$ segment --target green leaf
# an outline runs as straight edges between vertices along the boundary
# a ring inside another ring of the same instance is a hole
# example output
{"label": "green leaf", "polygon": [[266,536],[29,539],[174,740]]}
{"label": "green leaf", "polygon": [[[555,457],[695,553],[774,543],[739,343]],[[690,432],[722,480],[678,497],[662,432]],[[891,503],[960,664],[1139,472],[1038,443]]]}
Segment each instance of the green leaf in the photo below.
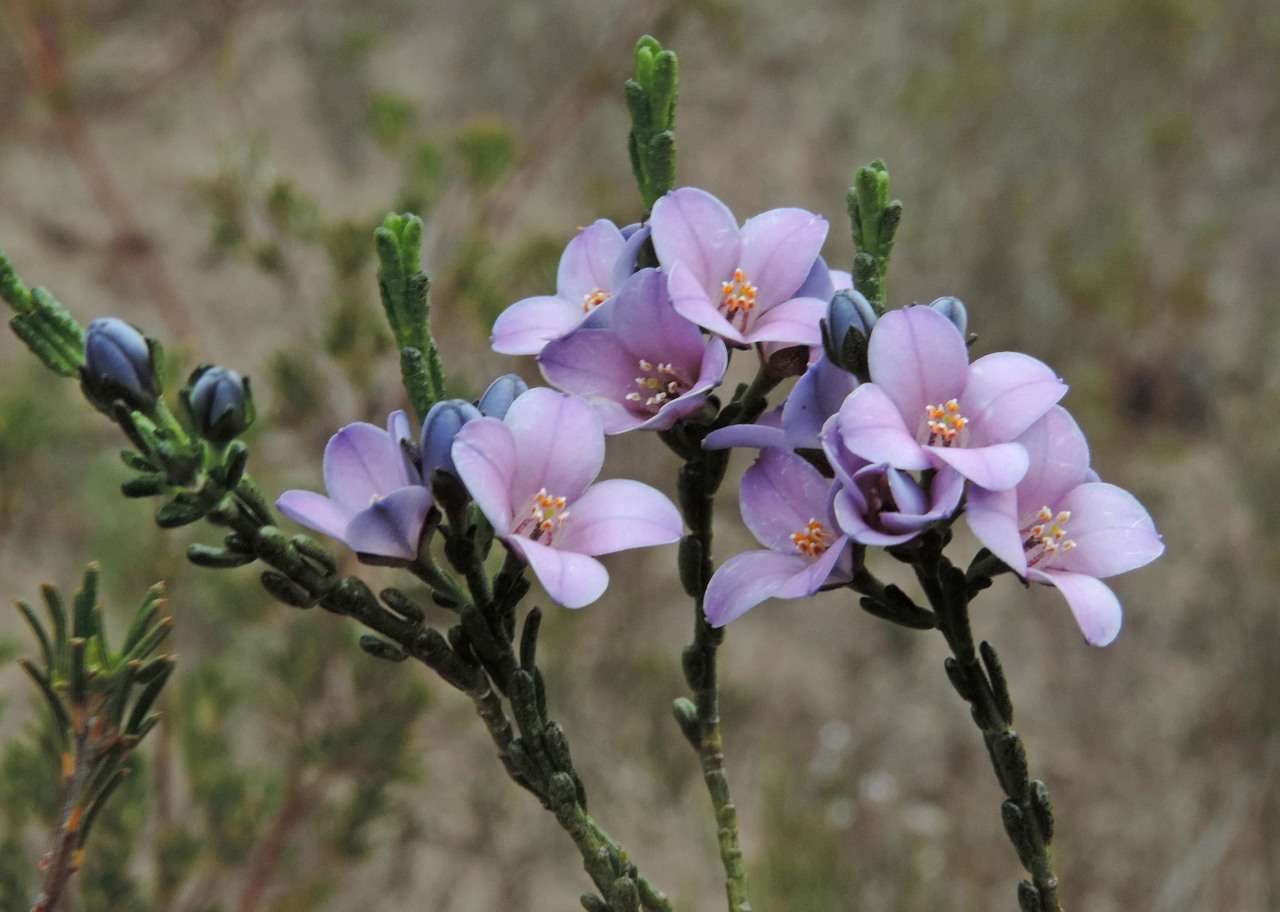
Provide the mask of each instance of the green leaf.
{"label": "green leaf", "polygon": [[39,621],[30,605],[19,600],[16,604],[18,609],[30,627],[37,640],[40,647],[47,675],[52,673],[54,658],[52,646],[43,626]]}

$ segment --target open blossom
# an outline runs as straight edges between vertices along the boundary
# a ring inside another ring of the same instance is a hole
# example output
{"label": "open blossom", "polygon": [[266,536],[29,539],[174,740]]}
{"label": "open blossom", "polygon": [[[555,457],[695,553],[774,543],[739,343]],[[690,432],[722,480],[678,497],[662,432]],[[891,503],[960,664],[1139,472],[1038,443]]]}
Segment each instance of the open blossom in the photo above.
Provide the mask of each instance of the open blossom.
{"label": "open blossom", "polygon": [[832,484],[804,459],[784,449],[766,449],[744,474],[740,485],[740,504],[743,520],[764,548],[738,554],[726,561],[713,575],[704,598],[704,612],[711,626],[720,628],[769,598],[797,598],[812,595],[827,583],[842,583],[851,579],[852,560],[847,537],[838,530],[831,508]]}
{"label": "open blossom", "polygon": [[661,492],[632,480],[612,479],[592,484],[602,467],[605,447],[602,420],[584,399],[537,387],[516,398],[502,420],[485,417],[470,421],[457,433],[452,454],[459,477],[500,538],[527,561],[551,598],[569,608],[583,607],[599,598],[608,585],[608,572],[595,556],[622,550],[676,542],[684,529],[677,509]]}
{"label": "open blossom", "polygon": [[914,538],[930,525],[953,514],[957,508],[964,490],[964,477],[949,467],[936,471],[925,487],[907,473],[884,464],[870,464],[848,451],[839,433],[836,419],[832,418],[823,429],[822,440],[824,451],[840,485],[833,504],[834,515],[841,530],[853,540],[865,545],[885,547],[901,544]]}
{"label": "open blossom", "polygon": [[828,302],[824,299],[797,296],[821,250],[828,228],[825,218],[794,207],[771,210],[749,219],[740,229],[732,212],[714,196],[695,188],[682,188],[669,192],[655,203],[650,220],[655,251],[668,276],[671,295],[677,311],[707,329],[735,343],[778,342],[813,346],[820,342],[819,323]]}
{"label": "open blossom", "polygon": [[732,425],[710,432],[702,443],[705,449],[722,449],[736,447],[799,449],[818,449],[821,445],[821,434],[824,424],[838,409],[858,383],[850,373],[832,364],[824,353],[798,380],[783,405],[765,414],[756,423]]}
{"label": "open blossom", "polygon": [[857,387],[839,412],[839,430],[847,449],[868,461],[913,471],[949,466],[982,488],[1005,491],[1018,483],[1027,470],[1027,451],[1014,440],[1062,398],[1067,388],[1047,365],[1030,356],[1009,351],[989,354],[970,364],[963,336],[946,316],[925,305],[885,313],[873,328],[868,345],[869,382]]}
{"label": "open blossom", "polygon": [[406,560],[415,559],[426,515],[432,504],[432,495],[405,454],[402,445],[410,438],[410,423],[403,410],[390,415],[386,431],[364,421],[345,426],[330,438],[323,455],[323,475],[328,496],[301,490],[285,491],[277,501],[277,508],[287,517],[315,531],[344,542],[356,552]]}
{"label": "open blossom", "polygon": [[1087,442],[1074,420],[1062,407],[1055,407],[1018,438],[1029,454],[1029,471],[1013,490],[995,492],[976,489],[971,492],[966,511],[968,524],[981,542],[1024,579],[1057,587],[1067,601],[1087,641],[1094,646],[1106,646],[1119,634],[1123,613],[1114,592],[1099,580],[1141,567],[1163,554],[1164,545],[1147,510],[1130,494],[1117,486],[1098,481],[1090,469]]}
{"label": "open blossom", "polygon": [[616,296],[597,309],[588,320],[567,335],[546,345],[538,359],[547,381],[564,391],[585,397],[600,415],[607,435],[635,429],[664,430],[701,407],[710,391],[722,381],[728,362],[728,350],[721,339],[704,337],[698,326],[676,313],[669,298],[664,276],[656,269],[643,269],[628,279]]}
{"label": "open blossom", "polygon": [[495,321],[491,341],[495,351],[511,355],[537,354],[546,343],[569,332],[597,307],[617,292],[633,270],[638,252],[648,236],[648,228],[619,230],[612,221],[600,219],[580,231],[565,249],[559,263],[556,295],[528,297],[511,305]]}

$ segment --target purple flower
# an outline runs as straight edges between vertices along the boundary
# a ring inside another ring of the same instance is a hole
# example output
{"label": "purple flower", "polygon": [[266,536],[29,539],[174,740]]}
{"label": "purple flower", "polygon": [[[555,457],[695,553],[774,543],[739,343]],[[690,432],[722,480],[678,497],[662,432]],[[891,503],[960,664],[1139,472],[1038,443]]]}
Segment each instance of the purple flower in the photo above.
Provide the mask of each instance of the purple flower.
{"label": "purple flower", "polygon": [[780,449],[766,449],[743,475],[740,488],[740,508],[745,523],[765,549],[744,552],[727,560],[711,578],[704,600],[704,611],[711,625],[720,628],[769,598],[797,598],[812,595],[826,584],[849,581],[852,569],[847,537],[839,532],[831,510],[832,484],[811,465],[796,454]]}
{"label": "purple flower", "polygon": [[907,471],[950,466],[981,487],[997,491],[1012,488],[1027,471],[1027,455],[1021,444],[1012,442],[1063,397],[1067,389],[1050,368],[1035,358],[1015,352],[992,353],[970,364],[964,338],[946,316],[924,305],[886,313],[877,323],[867,344],[870,381],[858,387],[840,409],[839,428],[846,448],[871,463],[882,463]]}
{"label": "purple flower", "polygon": [[821,340],[818,326],[828,300],[796,296],[809,275],[827,234],[827,222],[822,217],[798,208],[774,209],[749,219],[740,229],[732,212],[715,197],[697,188],[681,188],[665,194],[654,206],[650,220],[655,251],[667,274],[676,311],[716,334],[740,344],[771,341],[815,346]]}
{"label": "purple flower", "polygon": [[831,418],[823,429],[822,444],[829,463],[833,468],[840,486],[833,505],[834,515],[841,530],[853,540],[865,545],[886,547],[910,541],[931,524],[950,516],[957,508],[964,490],[964,478],[952,468],[943,468],[934,473],[927,490],[908,474],[884,464],[870,464],[850,452],[844,445],[837,426],[837,419]]}
{"label": "purple flower", "polygon": [[596,310],[587,321],[567,335],[546,345],[538,359],[546,380],[563,391],[585,397],[600,414],[606,435],[637,429],[664,430],[701,407],[711,389],[722,381],[728,362],[728,350],[721,339],[704,337],[698,326],[676,313],[668,296],[665,279],[657,269],[643,269],[627,280],[616,296]]}
{"label": "purple flower", "polygon": [[275,505],[287,517],[315,531],[342,541],[358,553],[408,560],[416,558],[425,518],[432,504],[432,496],[403,451],[402,444],[410,438],[410,423],[403,410],[391,413],[386,431],[365,422],[348,424],[330,438],[323,456],[323,475],[328,496],[301,490],[285,491]]}
{"label": "purple flower", "polygon": [[537,387],[516,398],[504,419],[480,418],[467,423],[458,434],[453,447],[453,459],[463,483],[492,526],[496,535],[528,562],[550,597],[566,607],[580,608],[598,599],[608,585],[608,571],[594,556],[632,548],[671,543],[680,539],[683,527],[679,512],[661,492],[636,481],[612,479],[592,484],[602,466],[605,448],[602,421],[586,400]]}
{"label": "purple flower", "polygon": [[980,541],[997,557],[1026,580],[1054,586],[1064,595],[1087,642],[1102,647],[1113,641],[1122,626],[1122,609],[1113,591],[1099,580],[1140,567],[1161,556],[1165,547],[1148,512],[1131,494],[1116,486],[1098,481],[1089,467],[1088,445],[1074,419],[1062,407],[1055,407],[1018,438],[1029,455],[1029,471],[1013,490],[995,492],[976,489],[971,492],[966,511],[968,524]]}
{"label": "purple flower", "polygon": [[648,228],[641,228],[625,235],[610,220],[600,219],[580,231],[567,246],[559,262],[556,295],[525,298],[508,307],[495,321],[491,340],[493,349],[506,355],[537,354],[547,342],[564,335],[578,325],[587,315],[617,292],[633,270],[638,252],[648,237]]}
{"label": "purple flower", "polygon": [[833,365],[823,354],[796,383],[783,405],[762,416],[756,423],[748,425],[733,425],[713,431],[703,441],[704,448],[713,450],[735,447],[798,449],[818,449],[821,445],[821,434],[824,424],[838,409],[857,384],[856,379],[846,371]]}

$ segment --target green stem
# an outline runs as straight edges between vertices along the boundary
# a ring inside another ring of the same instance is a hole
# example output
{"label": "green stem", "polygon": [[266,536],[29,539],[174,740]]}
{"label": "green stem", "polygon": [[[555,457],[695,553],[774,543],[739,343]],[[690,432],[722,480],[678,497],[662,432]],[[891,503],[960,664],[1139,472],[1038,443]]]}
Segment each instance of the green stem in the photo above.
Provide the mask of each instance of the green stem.
{"label": "green stem", "polygon": [[[708,624],[704,611],[705,591],[714,571],[712,531],[714,499],[724,478],[728,452],[702,450],[699,439],[693,447],[666,437],[666,441],[685,457],[679,482],[682,513],[689,532],[681,546],[681,561],[694,563],[693,570],[682,566],[682,574],[694,600],[694,638],[683,654],[684,674],[693,694],[696,731],[685,731],[699,756],[704,779],[714,810],[720,854],[725,876],[729,912],[752,912],[736,813],[725,769],[725,758],[720,721],[717,658],[725,632]],[[721,415],[713,427],[754,422],[766,409],[768,393],[782,381],[769,375],[762,364],[750,386]]]}
{"label": "green stem", "polygon": [[1032,881],[1019,883],[1018,899],[1023,912],[1062,912],[1049,846],[1053,833],[1053,813],[1045,783],[1029,779],[1024,745],[1012,725],[1013,710],[1003,670],[994,648],[985,642],[975,649],[968,609],[969,603],[980,587],[940,554],[940,548],[925,548],[921,560],[913,566],[937,619],[938,626],[953,654],[946,667],[953,686],[972,707],[972,717],[982,734],[995,774],[1007,797],[1001,808],[1006,831]]}

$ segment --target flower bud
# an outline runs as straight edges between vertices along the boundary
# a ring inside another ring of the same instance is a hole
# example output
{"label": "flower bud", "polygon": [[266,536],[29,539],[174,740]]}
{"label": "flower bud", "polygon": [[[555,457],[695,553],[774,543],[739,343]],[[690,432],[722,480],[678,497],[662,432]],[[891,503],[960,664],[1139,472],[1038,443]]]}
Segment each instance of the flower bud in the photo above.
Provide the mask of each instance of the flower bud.
{"label": "flower bud", "polygon": [[205,365],[193,372],[183,393],[183,397],[192,425],[200,436],[216,444],[226,444],[246,430],[254,419],[254,410],[248,380],[228,368]]}
{"label": "flower bud", "polygon": [[429,480],[435,471],[440,470],[456,474],[451,452],[454,439],[461,428],[469,421],[482,417],[482,412],[466,400],[450,399],[437,402],[430,409],[424,421],[421,436],[422,464],[422,477]]}
{"label": "flower bud", "polygon": [[874,309],[862,294],[854,290],[841,290],[836,292],[832,298],[822,325],[824,348],[831,361],[863,379],[867,377],[866,353],[867,341],[877,320]]}
{"label": "flower bud", "polygon": [[109,409],[112,402],[122,400],[133,409],[149,410],[154,404],[159,392],[154,360],[148,340],[133,326],[117,318],[98,318],[89,323],[85,339],[85,363],[82,370],[82,380],[87,394],[100,408]]}
{"label": "flower bud", "polygon": [[950,296],[945,296],[934,300],[929,306],[934,310],[940,313],[956,326],[962,336],[966,335],[967,325],[967,309],[960,299]]}
{"label": "flower bud", "polygon": [[509,373],[499,377],[492,382],[477,402],[478,409],[483,416],[500,419],[504,418],[513,401],[519,396],[528,390],[528,385],[518,375]]}

